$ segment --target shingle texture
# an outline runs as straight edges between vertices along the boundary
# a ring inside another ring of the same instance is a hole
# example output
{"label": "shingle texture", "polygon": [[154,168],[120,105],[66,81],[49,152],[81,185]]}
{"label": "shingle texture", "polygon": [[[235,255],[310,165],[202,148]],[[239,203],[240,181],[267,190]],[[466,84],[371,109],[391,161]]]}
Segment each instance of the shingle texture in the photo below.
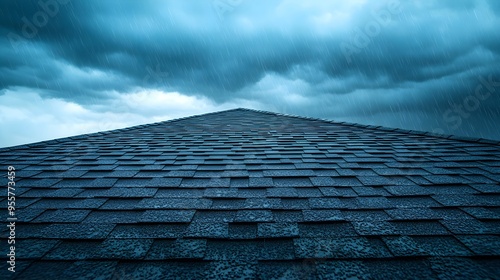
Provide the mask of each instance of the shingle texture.
{"label": "shingle texture", "polygon": [[[22,279],[280,279],[500,279],[500,145],[494,141],[469,139],[297,117],[244,109],[227,111],[118,130],[0,149],[0,165],[7,174],[7,165],[16,167],[16,249],[16,272],[7,274],[6,254],[2,254],[1,274]],[[1,235],[9,236],[5,225]],[[7,205],[5,196],[0,203]]]}

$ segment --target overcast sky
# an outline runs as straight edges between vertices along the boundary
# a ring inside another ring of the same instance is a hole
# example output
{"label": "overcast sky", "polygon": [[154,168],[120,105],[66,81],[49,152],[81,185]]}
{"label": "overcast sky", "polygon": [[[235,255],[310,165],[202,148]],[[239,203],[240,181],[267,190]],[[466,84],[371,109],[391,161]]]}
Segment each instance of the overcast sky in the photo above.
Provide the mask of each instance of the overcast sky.
{"label": "overcast sky", "polygon": [[165,120],[214,111],[243,107],[344,121],[479,137],[500,139],[500,3],[496,0],[387,1],[215,0],[202,1],[50,0],[18,1],[0,1],[0,146],[8,146]]}

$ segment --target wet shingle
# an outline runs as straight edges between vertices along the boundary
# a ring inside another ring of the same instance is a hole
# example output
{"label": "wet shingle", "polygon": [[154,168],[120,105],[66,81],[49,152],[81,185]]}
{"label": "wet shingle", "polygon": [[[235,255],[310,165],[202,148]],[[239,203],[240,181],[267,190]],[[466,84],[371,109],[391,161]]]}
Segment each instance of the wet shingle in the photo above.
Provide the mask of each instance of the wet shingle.
{"label": "wet shingle", "polygon": [[153,243],[153,239],[122,239],[108,238],[97,247],[94,253],[93,257],[96,257],[110,259],[140,259],[144,258],[149,249]]}
{"label": "wet shingle", "polygon": [[237,198],[239,197],[239,193],[237,188],[209,188],[205,190],[203,194],[204,197],[213,198]]}
{"label": "wet shingle", "polygon": [[205,259],[210,260],[226,261],[235,260],[253,261],[258,260],[285,260],[294,258],[294,249],[292,239],[288,240],[250,241],[246,240],[228,241],[222,241],[216,240],[212,241],[208,241]]}
{"label": "wet shingle", "polygon": [[19,261],[19,259],[23,260],[32,259],[40,259],[55,246],[60,242],[57,240],[43,240],[43,242],[38,239],[17,239],[15,245],[15,256]]}
{"label": "wet shingle", "polygon": [[375,235],[373,236],[378,236],[397,235],[398,232],[394,225],[386,221],[353,221],[352,224],[354,228],[359,235],[366,236]]}
{"label": "wet shingle", "polygon": [[306,198],[315,197],[322,197],[323,195],[319,190],[318,188],[306,187],[304,188],[295,188],[298,195],[298,197],[308,197]]}
{"label": "wet shingle", "polygon": [[477,220],[465,219],[457,219],[453,220],[443,220],[439,222],[444,225],[448,230],[455,234],[492,234],[491,230],[490,230],[486,224],[482,222]]}
{"label": "wet shingle", "polygon": [[273,182],[272,178],[260,178],[250,177],[249,180],[249,187],[271,187],[273,186]]}
{"label": "wet shingle", "polygon": [[113,178],[98,178],[88,183],[90,184],[85,185],[85,188],[108,188],[113,187],[113,186],[117,181],[117,179]]}
{"label": "wet shingle", "polygon": [[500,195],[473,195],[465,194],[455,195],[451,195],[445,194],[447,195],[436,195],[432,197],[445,206],[478,206],[482,207],[487,206],[496,207],[500,207]]}
{"label": "wet shingle", "polygon": [[224,187],[230,187],[230,183],[231,179],[229,178],[211,178],[208,182],[208,183],[205,187],[219,188]]}
{"label": "wet shingle", "polygon": [[385,243],[393,255],[399,257],[407,257],[424,256],[428,255],[423,248],[420,247],[414,240],[414,239],[408,236],[388,236],[382,238]]}
{"label": "wet shingle", "polygon": [[14,214],[17,216],[17,221],[20,222],[29,222],[36,218],[37,217],[45,211],[45,209],[35,208],[25,208],[27,209],[22,209],[22,211],[18,211]]}
{"label": "wet shingle", "polygon": [[151,179],[144,185],[142,184],[137,186],[157,187],[160,188],[164,188],[177,187],[181,185],[182,179],[180,178],[170,178],[156,177]]}
{"label": "wet shingle", "polygon": [[166,177],[172,177],[185,178],[189,178],[194,176],[196,172],[194,171],[196,170],[172,170],[165,174],[166,173],[162,173],[160,174]]}
{"label": "wet shingle", "polygon": [[209,241],[207,245],[207,249],[205,258],[208,260],[223,260],[227,261],[232,260],[257,260],[259,256],[257,250],[258,249],[256,241],[248,241],[244,240],[232,241],[223,241],[216,240],[212,241]]}
{"label": "wet shingle", "polygon": [[[41,232],[44,230],[51,225],[45,224],[41,224],[31,223],[29,224],[25,224],[21,226],[17,226],[15,229],[15,237],[19,239],[40,238],[51,238],[46,236]],[[10,235],[11,230],[5,226],[2,230],[2,234],[6,235],[4,236]],[[9,225],[10,227],[10,223],[9,221]]]}
{"label": "wet shingle", "polygon": [[56,279],[58,278],[63,279],[63,275],[64,271],[65,271],[71,267],[72,263],[67,261],[61,262],[37,261],[39,262],[34,262],[29,265],[29,267],[25,268],[18,277],[22,279]]}
{"label": "wet shingle", "polygon": [[427,255],[434,256],[439,256],[443,257],[448,256],[471,256],[472,252],[465,247],[465,246],[452,236],[414,236],[412,238],[419,248],[423,249]]}
{"label": "wet shingle", "polygon": [[426,260],[415,259],[402,259],[400,260],[369,260],[363,261],[366,270],[370,272],[371,279],[403,279],[407,278],[418,279],[436,279],[436,275],[431,269],[430,262]]}
{"label": "wet shingle", "polygon": [[113,275],[114,278],[119,279],[156,279],[167,278],[202,279],[206,277],[206,271],[210,268],[208,262],[197,262],[193,261],[189,262],[179,261],[180,262],[171,261],[167,262],[163,261],[149,261],[147,262],[138,262],[128,263],[130,262],[119,263]]}
{"label": "wet shingle", "polygon": [[467,258],[453,257],[438,257],[430,259],[431,267],[439,279],[456,279],[460,278],[465,279],[493,279],[498,277],[498,271],[493,271],[473,260]]}
{"label": "wet shingle", "polygon": [[386,186],[385,189],[391,194],[397,196],[422,196],[429,195],[433,194],[431,190],[426,187],[415,185],[406,185],[404,186]]}
{"label": "wet shingle", "polygon": [[[447,138],[407,131],[333,122],[238,109],[208,115],[47,142],[0,151],[0,161],[19,168],[18,191],[16,195],[16,240],[19,244],[19,261],[20,279],[52,278],[111,279],[213,279],[228,278],[297,279],[392,279],[396,278],[495,279],[500,275],[498,241],[500,230],[499,148],[497,143],[453,137]],[[0,231],[6,237],[9,231],[6,227]]]}
{"label": "wet shingle", "polygon": [[110,238],[177,238],[183,236],[188,225],[189,224],[156,224],[148,225],[143,224],[139,225],[117,225],[109,235]]}
{"label": "wet shingle", "polygon": [[402,235],[450,235],[450,232],[437,221],[402,221],[400,222],[392,222],[398,233]]}
{"label": "wet shingle", "polygon": [[23,177],[23,179],[17,182],[16,184],[21,187],[25,187],[42,188],[48,188],[53,186],[62,180],[58,178],[36,179],[24,179]]}
{"label": "wet shingle", "polygon": [[247,198],[243,207],[245,209],[281,209],[282,207],[281,200],[278,198]]}
{"label": "wet shingle", "polygon": [[102,239],[106,238],[115,226],[115,224],[95,223],[81,223],[79,224],[52,224],[42,229],[39,235],[44,238],[59,239]]}
{"label": "wet shingle", "polygon": [[390,218],[386,213],[385,211],[381,210],[344,210],[343,209],[342,214],[345,219],[349,221],[385,221],[390,219]]}
{"label": "wet shingle", "polygon": [[236,215],[236,211],[230,211],[222,210],[224,211],[216,210],[218,211],[212,210],[210,211],[196,211],[196,214],[194,215],[193,222],[222,222],[226,223],[233,222],[233,219],[234,221]]}
{"label": "wet shingle", "polygon": [[147,182],[148,184],[151,180],[152,179],[142,178],[119,178],[114,185],[115,188],[127,188],[131,187],[131,188],[143,186],[147,186]]}
{"label": "wet shingle", "polygon": [[125,198],[130,197],[130,198],[139,197],[143,198],[148,197],[153,197],[158,189],[150,188],[112,188],[110,189],[101,189],[87,190],[77,195],[76,197],[81,198],[83,197],[88,198],[98,197],[101,198],[114,198],[121,197]]}
{"label": "wet shingle", "polygon": [[205,254],[206,246],[207,241],[203,239],[177,239],[175,240],[158,240],[153,243],[145,258],[147,260],[157,260],[180,259],[199,259],[203,258]]}
{"label": "wet shingle", "polygon": [[267,210],[239,210],[236,215],[235,221],[240,222],[270,222],[274,220],[273,215],[271,211]]}
{"label": "wet shingle", "polygon": [[343,216],[339,210],[303,210],[304,221],[309,222],[319,222],[336,221],[340,221],[344,220]]}
{"label": "wet shingle", "polygon": [[140,198],[128,198],[124,199],[120,198],[116,199],[117,198],[111,198],[106,201],[99,209],[104,210],[133,210],[142,199]]}
{"label": "wet shingle", "polygon": [[395,209],[389,209],[385,211],[392,217],[390,218],[392,218],[396,220],[435,220],[440,218],[441,217],[438,212],[431,210],[433,209],[423,208],[399,208]]}
{"label": "wet shingle", "polygon": [[500,256],[500,237],[493,235],[460,235],[456,237],[466,246],[466,247],[477,255],[484,256]]}
{"label": "wet shingle", "polygon": [[471,182],[463,177],[458,176],[442,175],[424,175],[423,177],[429,181],[434,184],[461,184],[466,184],[471,183]]}
{"label": "wet shingle", "polygon": [[200,198],[204,195],[204,190],[202,189],[188,189],[166,188],[161,188],[155,193],[154,197],[157,198]]}
{"label": "wet shingle", "polygon": [[387,199],[392,206],[392,207],[399,208],[420,208],[441,207],[442,205],[436,201],[436,200],[431,197],[419,196],[415,197],[388,197]]}
{"label": "wet shingle", "polygon": [[230,239],[255,239],[257,236],[257,224],[255,223],[231,223],[228,230]]}
{"label": "wet shingle", "polygon": [[313,262],[306,262],[296,260],[298,261],[259,261],[257,267],[257,275],[258,279],[299,279],[310,276],[311,278],[316,275],[316,264]]}
{"label": "wet shingle", "polygon": [[42,199],[30,206],[30,207],[34,208],[49,209],[94,209],[99,207],[105,203],[107,199],[101,198],[93,198],[95,199],[89,198],[86,199],[82,198],[66,198],[62,199]]}
{"label": "wet shingle", "polygon": [[281,202],[283,206],[283,209],[298,209],[296,210],[309,209],[310,207],[309,200],[305,198],[283,198],[282,197]]}
{"label": "wet shingle", "polygon": [[287,188],[296,187],[306,187],[311,186],[311,182],[308,178],[304,178],[297,176],[297,177],[277,178],[273,178],[273,182],[275,187],[289,187]]}
{"label": "wet shingle", "polygon": [[297,194],[296,188],[268,188],[267,191],[267,196],[270,197],[298,197],[298,192]]}
{"label": "wet shingle", "polygon": [[256,273],[256,262],[247,260],[225,260],[223,261],[216,261],[210,262],[210,265],[206,269],[203,278],[208,279],[218,279],[216,278],[225,279],[234,279],[238,278],[245,279],[255,279]]}
{"label": "wet shingle", "polygon": [[212,201],[208,199],[202,199],[180,198],[145,198],[136,205],[136,209],[208,209],[212,205]]}
{"label": "wet shingle", "polygon": [[196,238],[194,237],[215,238],[228,238],[228,224],[223,222],[191,222],[186,230],[185,235],[187,237],[191,237]]}
{"label": "wet shingle", "polygon": [[146,210],[138,219],[139,222],[153,223],[186,223],[191,221],[195,213],[195,210]]}
{"label": "wet shingle", "polygon": [[500,194],[500,187],[499,189],[498,185],[492,184],[471,184],[471,188],[472,187],[478,191],[485,194],[489,193],[496,194]]}
{"label": "wet shingle", "polygon": [[222,209],[229,210],[235,210],[244,208],[244,205],[246,200],[245,199],[233,198],[230,198],[226,199],[212,199],[212,204],[210,208],[213,209],[224,210]]}
{"label": "wet shingle", "polygon": [[361,196],[387,196],[391,195],[383,188],[377,187],[357,187],[353,190],[358,194]]}
{"label": "wet shingle", "polygon": [[210,181],[210,179],[200,179],[196,178],[196,179],[185,178],[184,180],[183,178],[180,186],[183,187],[198,188],[202,188],[207,187],[207,186]]}
{"label": "wet shingle", "polygon": [[106,173],[106,177],[113,178],[131,178],[138,173],[138,170],[115,170],[111,172],[110,171],[107,175]]}
{"label": "wet shingle", "polygon": [[389,178],[382,176],[358,176],[357,178],[360,180],[363,185],[368,186],[385,186],[394,185],[393,181]]}
{"label": "wet shingle", "polygon": [[339,259],[348,258],[386,258],[392,256],[385,246],[380,240],[361,237],[341,237],[337,238],[302,238],[294,239],[295,251],[296,256],[300,258],[341,258]]}
{"label": "wet shingle", "polygon": [[238,191],[238,197],[243,198],[261,198],[266,197],[267,191],[265,188],[239,188]]}
{"label": "wet shingle", "polygon": [[101,210],[103,211],[93,211],[85,218],[84,223],[92,223],[97,224],[102,223],[106,224],[129,223],[138,223],[139,219],[143,213],[143,211],[111,211],[105,210],[107,211]]}
{"label": "wet shingle", "polygon": [[500,208],[495,208],[475,207],[461,207],[462,210],[475,218],[479,219],[483,219],[500,220],[500,210],[493,211],[495,210],[493,209],[498,209]]}
{"label": "wet shingle", "polygon": [[356,200],[357,203],[356,206],[357,209],[383,209],[390,208],[394,207],[392,201],[385,197],[357,197]]}
{"label": "wet shingle", "polygon": [[299,226],[299,233],[300,237],[337,237],[358,236],[358,234],[353,228],[352,224],[346,222],[342,222],[338,222],[322,223],[299,223],[298,228]]}
{"label": "wet shingle", "polygon": [[59,188],[84,188],[86,187],[94,181],[94,179],[67,179],[62,177],[57,177],[59,178],[64,178],[52,187]]}
{"label": "wet shingle", "polygon": [[116,266],[117,266],[118,262],[114,261],[78,261],[73,263],[70,267],[66,269],[63,273],[62,279],[75,277],[75,275],[79,275],[80,279],[113,279]]}
{"label": "wet shingle", "polygon": [[302,211],[294,210],[276,210],[278,211],[273,211],[274,220],[277,222],[301,222],[305,221],[303,216]]}
{"label": "wet shingle", "polygon": [[52,250],[44,256],[44,259],[49,260],[86,260],[91,258],[91,256],[94,256],[96,251],[102,242],[103,241],[79,240],[63,240]]}
{"label": "wet shingle", "polygon": [[334,177],[332,178],[333,184],[330,186],[337,187],[350,187],[363,186],[362,184],[357,178],[353,177]]}
{"label": "wet shingle", "polygon": [[150,171],[142,170],[138,172],[140,173],[135,174],[134,177],[135,178],[159,178],[163,177],[167,175],[167,172],[159,171]]}
{"label": "wet shingle", "polygon": [[285,223],[281,222],[279,223],[259,223],[258,225],[257,236],[264,238],[276,238],[295,237],[299,235],[298,223],[287,222]]}
{"label": "wet shingle", "polygon": [[75,223],[83,221],[87,215],[92,211],[88,210],[76,210],[69,209],[65,210],[47,210],[34,221],[37,222],[49,222],[64,223],[62,222],[69,223]]}
{"label": "wet shingle", "polygon": [[[22,193],[23,197],[29,198],[30,197],[56,198],[70,198],[75,196],[84,191],[84,189],[78,188],[73,188],[55,189],[51,188],[53,189],[33,189],[24,193]],[[20,193],[18,192],[18,194],[22,194]]]}
{"label": "wet shingle", "polygon": [[280,169],[282,170],[264,170],[263,175],[265,177],[302,177],[315,176],[314,172],[311,170],[292,169],[290,170]]}

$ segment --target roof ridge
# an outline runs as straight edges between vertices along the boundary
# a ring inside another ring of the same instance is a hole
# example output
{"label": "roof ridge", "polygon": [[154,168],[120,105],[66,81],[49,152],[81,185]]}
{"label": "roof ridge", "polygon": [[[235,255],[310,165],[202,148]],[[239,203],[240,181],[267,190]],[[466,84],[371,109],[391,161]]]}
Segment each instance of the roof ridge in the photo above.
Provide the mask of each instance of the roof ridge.
{"label": "roof ridge", "polygon": [[0,152],[35,147],[48,144],[61,143],[71,140],[75,140],[100,135],[105,135],[119,132],[145,128],[184,120],[188,119],[240,110],[250,111],[278,116],[282,116],[302,119],[322,121],[325,122],[339,125],[370,129],[403,133],[417,135],[468,142],[495,145],[500,145],[500,141],[483,138],[475,138],[462,136],[442,134],[415,130],[411,130],[370,125],[365,125],[357,123],[344,122],[340,122],[328,119],[309,117],[291,114],[281,113],[240,107],[231,109],[194,115],[163,121],[146,124],[136,125],[128,127],[104,131],[88,133],[65,137],[31,143],[0,148]]}
{"label": "roof ridge", "polygon": [[394,128],[382,126],[367,125],[356,123],[334,121],[334,120],[296,115],[293,114],[279,113],[261,110],[252,109],[244,108],[238,108],[236,109],[251,111],[273,115],[291,117],[295,118],[313,120],[322,121],[334,124],[348,126],[357,127],[375,130],[389,131],[393,132],[397,132],[415,135],[428,136],[436,138],[455,140],[460,141],[477,143],[495,145],[500,145],[500,140],[496,140],[483,138],[477,138],[447,134],[442,134],[431,132],[422,131],[416,130],[411,130],[398,128]]}

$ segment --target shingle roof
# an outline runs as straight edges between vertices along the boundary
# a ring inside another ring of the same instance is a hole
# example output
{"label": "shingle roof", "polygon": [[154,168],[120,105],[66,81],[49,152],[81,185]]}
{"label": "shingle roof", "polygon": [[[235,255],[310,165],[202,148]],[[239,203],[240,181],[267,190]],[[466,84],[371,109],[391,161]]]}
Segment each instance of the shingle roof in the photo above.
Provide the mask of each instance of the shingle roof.
{"label": "shingle roof", "polygon": [[[413,278],[470,279],[500,278],[500,147],[498,141],[434,135],[410,131],[350,124],[243,109],[237,109],[159,123],[8,148],[0,149],[0,165],[7,174],[7,165],[16,167],[16,274],[19,279],[80,279],[225,278],[298,279],[330,279],[356,277],[363,279]],[[3,254],[2,274],[6,273],[8,265]],[[2,235],[8,236],[7,228],[3,226]],[[0,204],[8,205],[5,196]]]}

